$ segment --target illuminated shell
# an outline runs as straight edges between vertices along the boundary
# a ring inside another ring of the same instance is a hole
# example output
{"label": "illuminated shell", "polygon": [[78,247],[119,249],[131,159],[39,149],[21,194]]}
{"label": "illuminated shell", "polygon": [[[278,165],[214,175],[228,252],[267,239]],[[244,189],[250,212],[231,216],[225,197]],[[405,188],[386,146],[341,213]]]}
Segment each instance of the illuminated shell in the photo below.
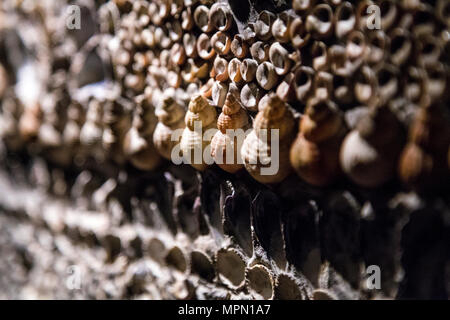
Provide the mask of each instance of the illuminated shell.
{"label": "illuminated shell", "polygon": [[449,176],[449,170],[447,164],[447,154],[450,143],[450,131],[449,122],[440,106],[434,104],[429,106],[423,106],[418,110],[409,132],[409,142],[405,147],[400,158],[399,165],[399,174],[402,181],[409,186],[419,191],[428,191],[435,190],[448,180]]}
{"label": "illuminated shell", "polygon": [[[217,127],[219,130],[215,134],[211,141],[211,155],[215,160],[216,164],[225,171],[232,173],[236,172],[244,167],[241,158],[241,151],[242,143],[245,137],[245,131],[249,125],[249,120],[246,111],[244,110],[234,94],[228,93],[222,112],[219,116],[217,122]],[[228,152],[232,151],[232,155]]]}
{"label": "illuminated shell", "polygon": [[346,130],[342,116],[338,113],[336,105],[330,101],[313,98],[308,101],[308,104],[305,114],[300,122],[300,129],[299,134],[292,146],[290,152],[290,157],[291,165],[301,178],[312,185],[323,186],[331,183],[340,174],[339,155],[340,146],[345,135]]}
{"label": "illuminated shell", "polygon": [[171,97],[167,97],[163,100],[162,104],[157,107],[155,113],[159,121],[153,134],[153,142],[156,148],[161,155],[168,160],[170,160],[172,151],[181,138],[177,140],[172,140],[173,136],[175,130],[180,129],[178,130],[184,129],[185,125],[184,121],[185,111],[186,110]]}
{"label": "illuminated shell", "polygon": [[214,161],[206,161],[206,156],[210,155],[209,149],[210,141],[213,135],[207,132],[211,133],[210,129],[216,129],[216,120],[217,114],[215,109],[202,95],[195,95],[190,101],[188,111],[185,116],[185,121],[186,127],[183,132],[180,143],[180,148],[184,161],[196,169],[202,171]]}
{"label": "illuminated shell", "polygon": [[292,113],[278,96],[272,94],[265,100],[265,104],[258,113],[253,124],[253,129],[245,139],[242,147],[241,152],[245,167],[253,178],[262,183],[278,183],[288,176],[292,169],[289,160],[289,149],[295,134],[295,122]]}
{"label": "illuminated shell", "polygon": [[343,170],[353,182],[364,187],[376,187],[381,185],[389,180],[393,177],[395,170],[395,166],[402,147],[402,133],[398,122],[394,114],[386,107],[373,107],[368,115],[359,121],[356,129],[347,134],[342,144],[340,154],[340,162]]}
{"label": "illuminated shell", "polygon": [[137,99],[138,104],[133,115],[132,125],[130,129],[127,133],[124,140],[124,151],[130,162],[137,168],[143,170],[154,170],[161,162],[161,158],[156,149],[153,143],[153,133],[157,123],[157,119],[154,112],[154,108],[147,99],[140,95]]}

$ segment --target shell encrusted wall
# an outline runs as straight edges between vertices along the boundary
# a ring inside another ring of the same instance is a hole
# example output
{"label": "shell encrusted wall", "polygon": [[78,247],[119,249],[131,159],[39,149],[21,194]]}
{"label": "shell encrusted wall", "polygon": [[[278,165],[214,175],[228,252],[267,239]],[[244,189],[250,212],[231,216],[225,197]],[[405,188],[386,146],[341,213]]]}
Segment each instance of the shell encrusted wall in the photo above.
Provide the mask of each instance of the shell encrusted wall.
{"label": "shell encrusted wall", "polygon": [[[450,294],[450,69],[450,1],[390,0],[369,1],[313,0],[125,0],[27,1],[6,0],[0,1],[0,256],[0,298],[50,298],[239,299],[447,299]],[[75,288],[66,277],[82,270],[81,285]],[[280,166],[273,174],[263,174],[275,164]],[[206,139],[201,132],[213,132]]]}

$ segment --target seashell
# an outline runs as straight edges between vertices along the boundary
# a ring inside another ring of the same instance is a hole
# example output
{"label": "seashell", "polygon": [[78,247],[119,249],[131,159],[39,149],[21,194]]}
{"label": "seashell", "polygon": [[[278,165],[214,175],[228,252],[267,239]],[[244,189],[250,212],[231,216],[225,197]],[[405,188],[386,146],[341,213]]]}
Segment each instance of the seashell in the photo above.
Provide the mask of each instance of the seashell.
{"label": "seashell", "polygon": [[20,117],[19,122],[19,132],[21,137],[25,140],[29,140],[35,138],[38,134],[41,123],[42,113],[41,109],[39,105],[34,105],[36,106],[31,106],[24,108],[24,111]]}
{"label": "seashell", "polygon": [[314,83],[314,94],[316,97],[320,97],[324,99],[329,99],[331,96],[333,92],[333,75],[327,72],[322,71],[315,74]]}
{"label": "seashell", "polygon": [[194,11],[193,16],[194,21],[196,25],[202,32],[207,33],[212,31],[214,27],[214,26],[211,21],[209,16],[210,10],[207,6],[203,5],[199,5]]}
{"label": "seashell", "polygon": [[296,91],[294,79],[295,78],[294,74],[290,71],[284,78],[278,86],[276,90],[276,94],[285,102],[291,102],[295,100],[296,96]]}
{"label": "seashell", "polygon": [[215,81],[214,82],[214,78],[210,78],[205,84],[200,87],[199,91],[202,96],[208,99],[210,99],[212,96],[212,88]]}
{"label": "seashell", "polygon": [[436,5],[435,10],[436,15],[440,20],[443,23],[449,28],[450,26],[450,19],[449,8],[450,4],[449,4],[448,0],[438,0]]}
{"label": "seashell", "polygon": [[271,33],[272,26],[276,18],[275,14],[271,13],[270,11],[264,10],[260,12],[258,17],[256,21],[253,26],[254,31],[257,37],[261,40],[265,41],[269,40],[272,36],[272,31]]}
{"label": "seashell", "polygon": [[248,267],[246,271],[246,281],[248,290],[252,295],[256,299],[263,299],[268,300],[273,299],[274,293],[274,276],[272,272],[268,268],[261,264],[258,264],[253,266]]}
{"label": "seashell", "polygon": [[269,53],[270,45],[262,41],[258,41],[254,43],[253,43],[250,49],[251,54],[252,58],[260,64],[261,63],[268,60],[269,58]]}
{"label": "seashell", "polygon": [[403,65],[409,58],[412,52],[412,43],[409,32],[404,29],[395,28],[390,34],[390,59],[392,63],[397,66]]}
{"label": "seashell", "polygon": [[233,23],[233,17],[231,11],[228,6],[227,6],[222,3],[214,3],[211,7],[209,13],[209,20],[210,22],[217,30],[222,31],[226,31],[232,27]]}
{"label": "seashell", "polygon": [[103,107],[101,103],[96,99],[91,99],[88,104],[88,109],[86,115],[86,120],[81,129],[80,136],[80,142],[86,146],[90,146],[99,145],[101,142],[103,131],[102,121]]}
{"label": "seashell", "polygon": [[253,59],[244,59],[241,64],[240,67],[240,72],[242,77],[245,82],[251,82],[255,78],[258,65],[258,63]]}
{"label": "seashell", "polygon": [[426,75],[425,70],[415,67],[409,67],[406,73],[406,77],[403,89],[403,96],[411,102],[417,105],[423,100],[425,93],[425,81]]}
{"label": "seashell", "polygon": [[372,69],[371,70],[368,66],[364,66],[359,69],[355,76],[354,91],[355,96],[359,102],[363,104],[367,104],[376,97],[377,91],[377,81],[374,73]]}
{"label": "seashell", "polygon": [[181,40],[183,35],[183,30],[181,26],[180,22],[175,20],[176,21],[168,22],[166,23],[166,27],[168,30],[170,39],[174,42],[177,42]]}
{"label": "seashell", "polygon": [[205,32],[198,37],[197,42],[197,50],[199,57],[205,60],[209,60],[215,57],[216,53],[214,49],[211,45],[211,42],[209,37]]}
{"label": "seashell", "polygon": [[214,61],[215,79],[222,82],[226,81],[229,77],[228,70],[228,61],[225,59],[218,56],[217,56],[215,60]]}
{"label": "seashell", "polygon": [[378,97],[382,104],[386,103],[392,99],[397,95],[399,88],[398,78],[399,76],[399,70],[395,66],[387,64],[383,64],[379,66],[375,73],[375,75],[378,80]]}
{"label": "seashell", "polygon": [[315,41],[312,45],[311,50],[311,54],[313,61],[313,69],[317,71],[322,71],[327,69],[329,65],[329,60],[327,48],[325,44],[323,42],[319,41]]}
{"label": "seashell", "polygon": [[227,95],[225,103],[219,116],[217,122],[217,128],[220,130],[216,132],[211,141],[211,155],[215,160],[216,164],[222,169],[230,173],[234,173],[243,168],[243,163],[241,159],[241,149],[243,141],[245,137],[245,130],[247,130],[249,126],[249,120],[247,114],[237,99],[235,95],[229,93]]}
{"label": "seashell", "polygon": [[157,119],[154,113],[154,109],[147,98],[143,94],[134,98],[137,106],[134,111],[132,124],[124,139],[123,146],[124,153],[135,167],[141,170],[153,170],[161,163],[161,159],[153,143],[153,133],[157,123]]}
{"label": "seashell", "polygon": [[295,11],[302,12],[310,10],[315,4],[316,0],[293,0],[292,3],[292,7]]}
{"label": "seashell", "polygon": [[436,37],[428,35],[422,35],[418,37],[416,44],[416,54],[419,61],[420,65],[426,67],[438,63],[442,52],[441,42]]}
{"label": "seashell", "polygon": [[384,0],[379,4],[381,16],[380,18],[381,26],[382,31],[383,30],[389,30],[395,22],[397,18],[399,11],[399,9],[396,2],[392,0]]}
{"label": "seashell", "polygon": [[184,1],[182,0],[172,0],[171,3],[171,10],[170,12],[171,16],[175,16],[180,14],[184,8]]}
{"label": "seashell", "polygon": [[228,91],[228,84],[219,81],[215,81],[212,87],[212,100],[215,106],[222,107],[225,101]]}
{"label": "seashell", "polygon": [[247,42],[245,41],[243,36],[239,34],[236,34],[233,39],[231,43],[231,50],[234,56],[237,58],[241,59],[246,57],[248,53],[249,50]]}
{"label": "seashell", "polygon": [[297,99],[303,103],[306,103],[307,99],[310,95],[312,91],[313,86],[314,74],[314,69],[309,67],[303,66],[295,70],[294,77],[295,91]]}
{"label": "seashell", "polygon": [[271,94],[265,101],[265,104],[258,113],[253,123],[253,129],[245,139],[241,151],[242,157],[246,169],[254,179],[262,183],[278,183],[288,176],[291,171],[291,167],[289,161],[289,150],[295,131],[295,123],[293,115],[284,102],[275,94]]}
{"label": "seashell", "polygon": [[163,27],[156,27],[154,32],[155,42],[155,43],[161,47],[161,48],[166,49],[170,48],[173,42],[169,36],[169,32],[167,28],[165,26]]}
{"label": "seashell", "polygon": [[447,85],[447,74],[444,65],[441,63],[437,63],[426,67],[425,72],[426,70],[427,77],[426,75],[427,80],[425,84],[427,93],[432,101],[437,101],[442,98],[445,93]]}
{"label": "seashell", "polygon": [[227,55],[230,51],[230,49],[233,50],[232,46],[232,42],[230,36],[225,33],[221,31],[217,31],[212,37],[211,40],[211,44],[214,50],[220,55]]}
{"label": "seashell", "polygon": [[246,263],[244,255],[241,252],[234,248],[221,248],[216,254],[215,260],[216,262],[216,270],[219,279],[223,284],[232,289],[235,290],[242,288],[245,284],[245,271]]}
{"label": "seashell", "polygon": [[197,55],[197,45],[196,47],[197,40],[195,36],[189,33],[185,33],[183,37],[183,44],[186,55],[191,58],[195,58]]}
{"label": "seashell", "polygon": [[448,181],[450,173],[447,166],[448,149],[450,144],[450,133],[449,120],[442,107],[438,104],[424,104],[417,112],[409,131],[409,141],[405,147],[400,157],[399,164],[399,175],[401,179],[405,184],[418,191],[432,191],[439,188]]}
{"label": "seashell", "polygon": [[333,75],[333,99],[339,104],[348,104],[352,102],[354,98],[352,81],[350,77],[345,77],[337,75]]}
{"label": "seashell", "polygon": [[174,65],[183,65],[186,60],[186,53],[184,48],[181,44],[177,43],[175,43],[172,47],[170,51],[170,53],[171,61],[172,61]]}
{"label": "seashell", "polygon": [[195,23],[191,9],[191,7],[187,7],[182,11],[181,16],[181,26],[183,30],[188,31],[192,30],[193,26],[194,28]]}
{"label": "seashell", "polygon": [[207,63],[204,63],[200,65],[196,64],[194,60],[189,58],[187,62],[184,66],[184,68],[181,73],[184,81],[191,83],[197,81],[198,79],[202,79],[208,76],[208,73],[209,67]]}
{"label": "seashell", "polygon": [[314,97],[309,100],[306,108],[305,113],[300,122],[299,133],[290,150],[290,161],[293,168],[301,178],[310,184],[317,186],[324,186],[333,182],[340,173],[339,156],[340,146],[346,133],[346,129],[342,115],[338,113],[337,107],[331,100],[324,100]]}
{"label": "seashell", "polygon": [[292,46],[299,49],[305,46],[309,41],[310,37],[310,33],[306,31],[306,26],[303,20],[299,17],[298,17],[294,19],[290,25],[289,30],[289,35],[291,42]]}
{"label": "seashell", "polygon": [[275,67],[269,62],[262,62],[258,67],[256,73],[256,79],[259,84],[263,89],[268,90],[269,90],[275,86],[278,81],[278,76]]}
{"label": "seashell", "polygon": [[356,24],[356,18],[353,5],[347,1],[342,3],[337,7],[334,15],[335,23],[335,33],[337,38],[343,38],[353,30]]}
{"label": "seashell", "polygon": [[367,9],[371,6],[376,4],[373,1],[369,0],[362,0],[364,1],[360,1],[356,10],[356,25],[357,29],[362,30],[364,31],[368,29],[370,18],[371,20],[371,12]]}
{"label": "seashell", "polygon": [[369,113],[362,118],[358,123],[356,129],[347,134],[342,144],[340,154],[340,162],[342,169],[349,177],[352,181],[361,186],[372,188],[379,186],[383,184],[392,178],[395,171],[395,166],[402,147],[402,132],[399,123],[395,116],[388,107],[372,107]]}
{"label": "seashell", "polygon": [[253,82],[246,84],[242,89],[240,94],[240,98],[241,102],[246,109],[251,112],[258,111],[258,104],[264,93],[263,92],[257,84]]}
{"label": "seashell", "polygon": [[331,8],[328,4],[319,4],[314,7],[311,12],[307,17],[305,22],[306,26],[306,30],[311,33],[313,38],[318,39],[322,39],[330,36],[333,30],[333,12]]}
{"label": "seashell", "polygon": [[379,63],[385,59],[386,53],[389,45],[388,42],[389,42],[388,38],[384,32],[379,30],[377,31],[373,30],[368,35],[368,39],[367,43],[368,47],[368,51],[366,57],[366,61],[370,64],[375,65]]}
{"label": "seashell", "polygon": [[347,56],[351,64],[353,70],[356,70],[362,63],[366,56],[368,52],[368,47],[366,43],[366,37],[362,32],[358,31],[353,31],[347,36],[346,51]]}
{"label": "seashell", "polygon": [[282,11],[277,17],[272,26],[272,34],[275,40],[281,43],[285,43],[289,41],[290,39],[290,33],[289,35],[291,23],[294,19],[294,16],[287,11]]}
{"label": "seashell", "polygon": [[275,68],[275,70],[278,75],[282,75],[286,74],[289,70],[291,66],[292,62],[290,58],[289,57],[289,53],[280,43],[276,42],[274,42],[271,46],[269,50],[269,57],[272,64]]}
{"label": "seashell", "polygon": [[235,58],[234,58],[229,62],[228,67],[228,73],[230,78],[233,82],[238,83],[242,80],[242,78],[240,70],[241,62],[239,59]]}
{"label": "seashell", "polygon": [[172,140],[174,131],[178,129],[184,129],[185,125],[184,120],[185,112],[184,108],[171,97],[166,97],[162,102],[162,104],[156,108],[155,113],[159,121],[153,134],[153,143],[158,153],[168,160],[171,160],[172,150],[180,141]]}
{"label": "seashell", "polygon": [[0,100],[2,99],[7,87],[8,87],[8,76],[6,71],[3,65],[0,62]]}
{"label": "seashell", "polygon": [[205,135],[206,131],[210,129],[216,128],[216,111],[214,107],[210,105],[206,99],[200,95],[194,95],[191,100],[185,118],[186,127],[182,134],[180,144],[180,149],[185,162],[189,164],[196,169],[200,171],[205,170],[208,165],[213,163],[208,163],[205,158],[205,154],[210,154],[209,150],[210,140]]}
{"label": "seashell", "polygon": [[347,53],[346,48],[341,45],[334,45],[329,48],[328,53],[330,60],[330,65],[331,71],[335,74],[339,76],[351,76],[356,68],[352,63],[348,57]]}
{"label": "seashell", "polygon": [[411,26],[412,32],[415,36],[424,35],[430,35],[435,34],[435,24],[436,16],[434,15],[433,8],[429,5],[420,2],[420,6],[415,10],[414,15],[414,22]]}

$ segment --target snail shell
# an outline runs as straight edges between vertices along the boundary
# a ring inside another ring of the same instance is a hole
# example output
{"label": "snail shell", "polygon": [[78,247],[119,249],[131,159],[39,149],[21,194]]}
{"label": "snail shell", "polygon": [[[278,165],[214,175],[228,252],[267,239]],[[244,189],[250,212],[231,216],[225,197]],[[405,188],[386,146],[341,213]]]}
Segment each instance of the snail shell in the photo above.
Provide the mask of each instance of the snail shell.
{"label": "snail shell", "polygon": [[[218,166],[227,172],[234,173],[244,167],[241,158],[241,149],[244,136],[245,138],[245,130],[248,129],[249,121],[247,114],[233,93],[228,93],[222,111],[217,120],[217,128],[220,130],[216,132],[211,141],[211,155],[215,160]],[[238,129],[243,129],[244,131],[233,131]],[[226,152],[233,152],[232,156]]]}
{"label": "snail shell", "polygon": [[142,95],[136,97],[137,106],[134,113],[131,128],[127,133],[124,140],[124,152],[132,164],[137,168],[141,170],[153,170],[161,163],[161,159],[153,143],[153,133],[157,123],[157,119],[154,112],[154,107],[150,103],[147,98]]}
{"label": "snail shell", "polygon": [[450,132],[449,121],[445,116],[444,112],[439,105],[433,104],[429,106],[422,106],[418,111],[410,128],[409,135],[409,142],[405,147],[400,158],[399,165],[399,174],[402,181],[409,186],[417,190],[432,190],[446,182],[449,176],[449,171],[447,165],[447,154],[450,143]]}
{"label": "snail shell", "polygon": [[331,101],[314,97],[308,100],[305,116],[300,120],[300,130],[298,135],[290,150],[290,161],[293,168],[302,179],[311,184],[317,186],[322,186],[330,184],[340,174],[339,155],[340,146],[345,135],[346,129],[342,116],[338,112],[337,106]]}
{"label": "snail shell", "polygon": [[[292,169],[289,160],[289,149],[295,134],[295,123],[293,115],[286,105],[277,95],[272,93],[264,101],[264,105],[258,113],[253,124],[253,129],[245,139],[241,151],[242,157],[246,169],[254,179],[262,183],[276,183],[280,182],[288,176]],[[277,132],[271,129],[278,130],[278,140],[273,138],[272,134]]]}
{"label": "snail shell", "polygon": [[340,155],[340,161],[343,171],[349,176],[352,181],[361,186],[366,187],[377,187],[388,181],[393,175],[402,144],[402,134],[400,126],[394,114],[386,107],[372,107],[369,113],[358,122],[356,129],[347,134],[342,144]]}
{"label": "snail shell", "polygon": [[155,113],[159,121],[153,134],[153,143],[160,154],[165,158],[169,160],[171,159],[172,150],[179,141],[172,141],[172,135],[175,130],[184,128],[185,126],[184,120],[185,112],[184,108],[171,97],[166,97],[163,101],[161,105],[157,107]]}
{"label": "snail shell", "polygon": [[[216,111],[202,95],[194,95],[190,101],[188,110],[185,116],[185,122],[186,126],[181,136],[180,147],[184,160],[196,169],[203,172],[210,163],[206,163],[204,156],[206,148],[209,148],[210,140],[204,138],[205,131],[216,128]],[[202,131],[196,130],[196,129],[201,127]],[[201,155],[199,157],[195,155]]]}

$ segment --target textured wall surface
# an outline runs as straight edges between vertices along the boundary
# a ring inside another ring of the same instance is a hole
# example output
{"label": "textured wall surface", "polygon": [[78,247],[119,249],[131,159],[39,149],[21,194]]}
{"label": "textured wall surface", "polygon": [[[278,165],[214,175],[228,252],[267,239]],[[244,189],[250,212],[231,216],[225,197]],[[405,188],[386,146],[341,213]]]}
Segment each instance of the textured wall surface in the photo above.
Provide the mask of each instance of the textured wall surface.
{"label": "textured wall surface", "polygon": [[[0,3],[0,298],[142,299],[448,299],[450,292],[450,179],[449,60],[450,38],[449,1],[255,1],[162,0],[154,1],[19,1],[5,0]],[[175,164],[170,156],[175,144],[169,140],[175,129],[182,129],[181,152],[206,144],[192,146],[190,120],[205,117],[204,128],[219,128],[210,143],[214,154],[228,137],[224,129],[253,129],[235,155],[243,159],[243,164]],[[268,163],[248,163],[253,153],[272,148],[253,141],[261,129],[280,129],[280,169],[276,176],[262,176],[256,171]],[[380,288],[372,288],[368,266],[380,269]],[[380,10],[379,28],[372,28],[373,16],[366,11],[372,4]],[[80,12],[80,29],[71,27]]]}

